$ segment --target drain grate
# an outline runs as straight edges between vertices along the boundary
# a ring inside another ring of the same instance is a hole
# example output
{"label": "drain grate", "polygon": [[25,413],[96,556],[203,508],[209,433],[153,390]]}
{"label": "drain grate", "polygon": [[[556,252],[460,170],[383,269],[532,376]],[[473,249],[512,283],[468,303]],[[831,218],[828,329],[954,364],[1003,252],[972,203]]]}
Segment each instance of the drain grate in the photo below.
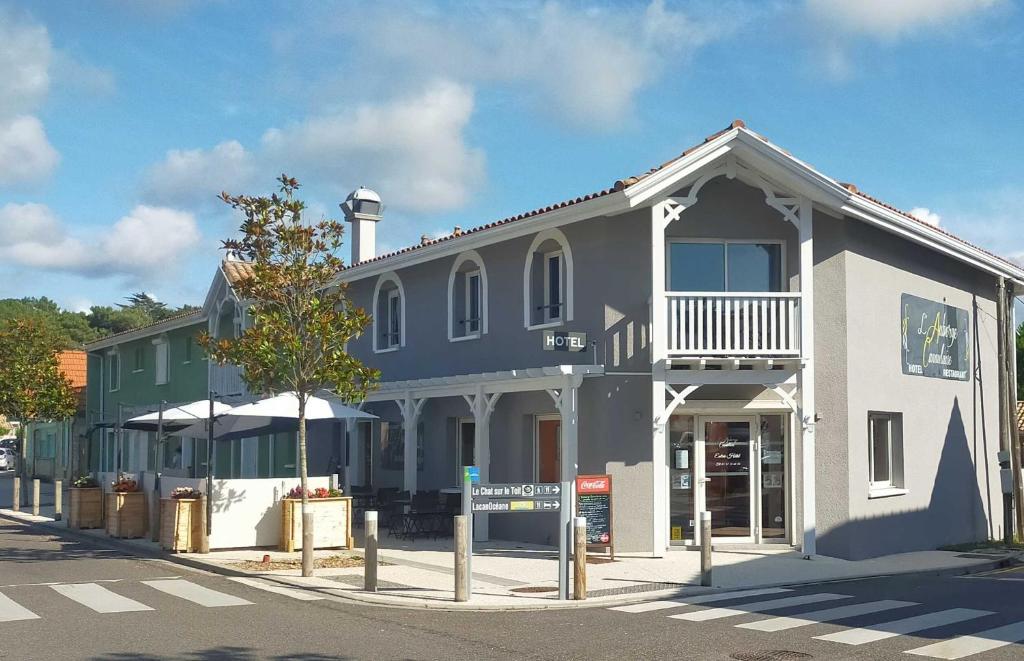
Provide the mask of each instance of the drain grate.
{"label": "drain grate", "polygon": [[730,658],[740,661],[801,661],[814,658],[809,654],[795,651],[777,650],[760,650],[762,651],[742,652],[738,652],[731,655]]}

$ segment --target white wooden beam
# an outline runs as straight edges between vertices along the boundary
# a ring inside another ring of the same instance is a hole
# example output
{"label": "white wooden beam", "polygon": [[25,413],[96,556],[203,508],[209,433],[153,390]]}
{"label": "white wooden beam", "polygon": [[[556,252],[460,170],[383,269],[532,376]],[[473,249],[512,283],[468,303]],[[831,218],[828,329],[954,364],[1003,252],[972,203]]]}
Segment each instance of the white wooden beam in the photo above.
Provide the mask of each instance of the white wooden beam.
{"label": "white wooden beam", "polygon": [[815,429],[816,411],[815,407],[814,354],[814,291],[813,216],[812,205],[808,199],[802,197],[799,204],[800,274],[801,301],[800,310],[800,338],[801,354],[804,359],[803,367],[798,372],[798,379],[800,412],[798,416],[802,433],[802,474],[801,478],[803,519],[802,550],[806,558],[816,554],[816,496],[815,473],[816,468]]}

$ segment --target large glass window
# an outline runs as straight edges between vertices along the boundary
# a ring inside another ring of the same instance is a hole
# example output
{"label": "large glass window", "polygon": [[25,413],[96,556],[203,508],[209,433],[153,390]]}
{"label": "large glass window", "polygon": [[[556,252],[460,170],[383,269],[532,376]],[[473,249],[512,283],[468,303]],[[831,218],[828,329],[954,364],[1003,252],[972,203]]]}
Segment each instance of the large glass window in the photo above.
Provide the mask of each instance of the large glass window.
{"label": "large glass window", "polygon": [[674,241],[669,244],[669,290],[681,292],[773,292],[782,290],[782,243],[698,242]]}
{"label": "large glass window", "polygon": [[761,415],[761,536],[766,539],[786,537],[786,455],[785,418],[780,415]]}
{"label": "large glass window", "polygon": [[694,530],[695,520],[694,484],[695,462],[695,428],[693,415],[671,415],[668,429],[669,437],[669,446],[670,542],[674,544],[682,544],[686,540],[695,540]]}

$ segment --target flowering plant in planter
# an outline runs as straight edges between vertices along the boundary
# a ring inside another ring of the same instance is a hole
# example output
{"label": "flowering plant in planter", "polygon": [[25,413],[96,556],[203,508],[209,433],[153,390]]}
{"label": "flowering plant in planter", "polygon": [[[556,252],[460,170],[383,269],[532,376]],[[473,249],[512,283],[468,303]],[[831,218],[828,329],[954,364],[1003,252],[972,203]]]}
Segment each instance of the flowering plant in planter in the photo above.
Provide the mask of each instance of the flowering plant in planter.
{"label": "flowering plant in planter", "polygon": [[199,490],[191,487],[184,486],[175,488],[171,493],[170,497],[173,499],[197,499],[201,498],[202,494]]}
{"label": "flowering plant in planter", "polygon": [[[311,491],[307,491],[308,498],[313,499],[318,499],[333,498],[342,496],[342,492],[338,489],[322,487],[319,487]],[[300,486],[296,486],[286,494],[285,498],[290,499],[301,499],[303,494]]]}
{"label": "flowering plant in planter", "polygon": [[122,473],[115,482],[112,483],[112,490],[117,493],[131,493],[139,490],[139,486],[137,481],[128,477]]}
{"label": "flowering plant in planter", "polygon": [[75,479],[72,483],[73,488],[94,488],[99,487],[99,482],[95,478],[90,475],[85,475]]}

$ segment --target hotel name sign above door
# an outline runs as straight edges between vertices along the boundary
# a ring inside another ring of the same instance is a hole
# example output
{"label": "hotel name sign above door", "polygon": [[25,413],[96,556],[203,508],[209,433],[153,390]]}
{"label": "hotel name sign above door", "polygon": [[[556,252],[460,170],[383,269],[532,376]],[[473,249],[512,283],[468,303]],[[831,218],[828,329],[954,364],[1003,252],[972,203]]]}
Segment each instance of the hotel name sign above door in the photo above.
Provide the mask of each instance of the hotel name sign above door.
{"label": "hotel name sign above door", "polygon": [[904,374],[951,380],[965,381],[969,379],[971,358],[970,317],[968,311],[942,303],[921,298],[908,294],[903,294],[901,300],[902,368]]}

